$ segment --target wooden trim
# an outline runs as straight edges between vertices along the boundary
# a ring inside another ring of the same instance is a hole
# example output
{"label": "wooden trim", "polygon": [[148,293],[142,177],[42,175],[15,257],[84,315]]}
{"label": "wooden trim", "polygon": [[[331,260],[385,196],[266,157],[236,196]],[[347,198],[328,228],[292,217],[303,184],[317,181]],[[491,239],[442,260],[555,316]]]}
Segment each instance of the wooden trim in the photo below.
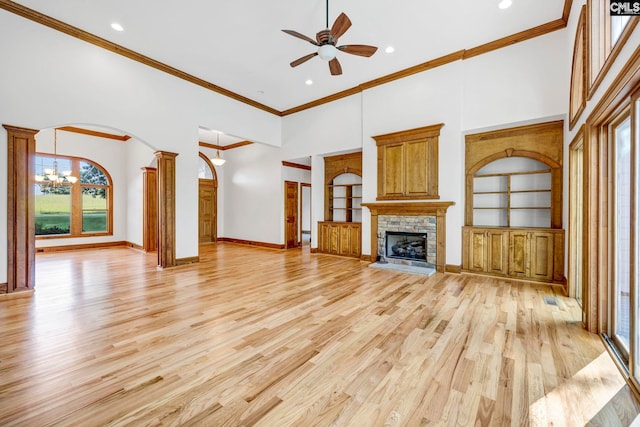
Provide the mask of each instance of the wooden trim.
{"label": "wooden trim", "polygon": [[455,202],[449,201],[439,202],[392,203],[362,203],[362,206],[369,208],[371,215],[371,242],[371,251],[370,255],[374,261],[378,254],[378,215],[401,215],[406,216],[429,215],[436,216],[436,245],[437,249],[436,260],[436,271],[441,272],[445,272],[446,260],[446,212],[449,207],[455,205]]}
{"label": "wooden trim", "polygon": [[285,245],[254,241],[239,239],[222,237],[217,240],[221,242],[246,245],[255,246],[272,249],[285,249]]}
{"label": "wooden trim", "polygon": [[462,270],[462,269],[461,265],[452,265],[448,264],[446,265],[445,266],[445,271],[446,273],[461,274]]}
{"label": "wooden trim", "polygon": [[309,109],[322,105],[330,103],[334,101],[354,95],[362,92],[361,86],[356,86],[330,95],[283,111],[280,114],[281,118],[290,115]]}
{"label": "wooden trim", "polygon": [[587,58],[593,57],[592,49],[598,49],[600,60],[601,62],[600,67],[595,75],[594,64],[589,59],[587,71],[587,80],[589,83],[587,93],[587,100],[591,100],[597,90],[634,31],[640,20],[632,18],[625,27],[615,45],[611,48],[609,39],[610,31],[608,23],[609,13],[606,7],[601,7],[600,14],[605,14],[604,19],[601,15],[598,22],[604,22],[606,28],[600,28],[598,32],[603,32],[598,40],[594,42],[592,26],[594,26],[591,2],[596,0],[590,0],[587,4]]}
{"label": "wooden trim", "polygon": [[[126,247],[133,248],[135,244],[124,241],[116,241],[114,242],[91,243],[85,244],[61,245],[56,246],[38,247],[36,249],[36,253],[43,253],[56,252],[77,250],[98,249],[117,247]],[[139,250],[143,247],[138,246]]]}
{"label": "wooden trim", "polygon": [[157,175],[158,231],[158,267],[163,268],[172,267],[176,265],[175,249],[175,206],[176,200],[175,168],[175,159],[178,154],[164,151],[158,151],[154,153],[157,159]]}
{"label": "wooden trim", "polygon": [[223,151],[241,147],[253,144],[253,142],[251,141],[241,141],[236,143],[230,144],[226,146],[222,146],[205,142],[200,141],[199,146],[216,150],[221,150]]}
{"label": "wooden trim", "polygon": [[400,131],[371,137],[375,140],[377,146],[385,145],[424,139],[429,138],[438,137],[440,134],[440,130],[444,127],[444,123],[441,123],[402,131]]}
{"label": "wooden trim", "polygon": [[376,260],[376,258],[370,255],[361,255],[360,258],[361,261],[368,262],[375,262]]}
{"label": "wooden trim", "polygon": [[419,64],[379,78],[363,83],[359,85],[360,90],[362,91],[394,81],[433,69],[456,61],[464,59],[465,50],[460,50]]}
{"label": "wooden trim", "polygon": [[56,128],[58,130],[87,135],[96,137],[116,140],[125,142],[132,138],[128,135],[117,135],[98,131],[86,129],[70,126],[65,126]]}
{"label": "wooden trim", "polygon": [[125,243],[126,247],[137,250],[142,251],[144,251],[144,247],[142,245],[134,244],[136,243],[126,241]]}
{"label": "wooden trim", "polygon": [[33,189],[35,181],[35,135],[38,130],[17,127],[5,124],[3,126],[7,132],[7,287],[6,291],[9,293],[33,290],[35,283],[35,196]]}
{"label": "wooden trim", "polygon": [[158,228],[157,217],[158,213],[157,198],[157,169],[150,167],[142,167],[143,193],[143,242],[142,249],[146,252],[152,252],[157,250],[158,234]]}
{"label": "wooden trim", "polygon": [[180,258],[176,259],[176,266],[179,266],[193,264],[201,262],[199,256],[195,256],[193,257]]}
{"label": "wooden trim", "polygon": [[566,28],[567,24],[562,18],[550,22],[522,31],[472,48],[465,50],[463,59],[468,59],[521,42],[559,30]]}
{"label": "wooden trim", "polygon": [[282,161],[282,165],[288,167],[296,168],[304,170],[311,171],[311,166],[309,166],[301,164],[285,161]]}
{"label": "wooden trim", "polygon": [[609,115],[612,110],[616,108],[619,103],[628,97],[628,93],[632,91],[634,86],[640,84],[640,46],[638,46],[627,62],[623,67],[600,100],[594,108],[587,120],[593,127],[601,124],[605,117]]}
{"label": "wooden trim", "polygon": [[[587,37],[586,24],[586,4],[581,9],[575,36],[572,61],[569,100],[569,130],[572,130],[586,107],[586,91],[588,74],[587,53],[587,45],[586,41]],[[576,109],[575,103],[579,103]],[[578,95],[579,99],[573,97]]]}
{"label": "wooden trim", "polygon": [[[32,297],[35,291],[34,289],[29,289],[24,291],[9,293],[0,293],[0,302],[19,299]],[[0,290],[2,289],[2,285],[0,285]],[[8,284],[4,284],[5,286]]]}
{"label": "wooden trim", "polygon": [[133,60],[150,67],[235,100],[276,115],[281,113],[277,110],[209,82],[127,48],[102,38],[76,27],[9,0],[0,0],[0,8],[35,22],[66,34],[114,53]]}
{"label": "wooden trim", "polygon": [[570,14],[572,7],[573,0],[565,0],[562,17],[561,19],[566,23],[564,24],[568,23],[570,16]]}

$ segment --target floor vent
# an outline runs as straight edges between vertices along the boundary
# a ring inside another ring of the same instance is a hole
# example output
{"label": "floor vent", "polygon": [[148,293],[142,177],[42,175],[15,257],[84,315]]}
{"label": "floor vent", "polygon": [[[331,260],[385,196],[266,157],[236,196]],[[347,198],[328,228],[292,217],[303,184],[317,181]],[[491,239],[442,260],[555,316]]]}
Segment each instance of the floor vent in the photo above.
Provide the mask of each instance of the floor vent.
{"label": "floor vent", "polygon": [[558,303],[556,298],[554,297],[544,297],[544,302],[548,305],[558,306]]}

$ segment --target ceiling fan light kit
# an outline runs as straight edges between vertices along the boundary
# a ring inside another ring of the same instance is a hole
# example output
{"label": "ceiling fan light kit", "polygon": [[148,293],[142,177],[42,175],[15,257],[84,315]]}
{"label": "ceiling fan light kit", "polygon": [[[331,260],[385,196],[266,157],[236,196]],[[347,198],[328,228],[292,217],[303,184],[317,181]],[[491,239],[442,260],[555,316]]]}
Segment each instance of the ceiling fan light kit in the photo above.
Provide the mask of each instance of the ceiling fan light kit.
{"label": "ceiling fan light kit", "polygon": [[370,57],[377,51],[377,47],[365,45],[344,45],[336,46],[339,38],[351,27],[352,23],[345,13],[340,13],[330,30],[328,24],[328,0],[326,0],[326,29],[319,31],[316,35],[316,39],[314,40],[298,32],[291,30],[281,30],[290,35],[308,42],[319,48],[316,52],[306,55],[290,63],[290,67],[296,67],[316,56],[318,56],[322,59],[329,62],[330,71],[332,75],[338,75],[342,74],[341,66],[336,56],[339,50],[346,53],[366,57]]}

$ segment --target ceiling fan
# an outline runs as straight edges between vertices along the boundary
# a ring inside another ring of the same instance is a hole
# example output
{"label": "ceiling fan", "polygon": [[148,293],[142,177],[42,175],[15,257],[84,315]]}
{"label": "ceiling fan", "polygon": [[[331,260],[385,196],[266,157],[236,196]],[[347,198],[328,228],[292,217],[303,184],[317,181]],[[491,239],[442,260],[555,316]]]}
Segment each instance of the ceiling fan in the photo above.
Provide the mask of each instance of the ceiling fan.
{"label": "ceiling fan", "polygon": [[342,69],[336,55],[338,51],[360,56],[370,57],[377,51],[377,47],[365,45],[340,45],[336,46],[339,38],[349,29],[352,24],[348,17],[345,13],[341,13],[335,21],[331,29],[329,29],[328,0],[326,0],[326,29],[319,31],[316,35],[316,41],[298,32],[291,30],[282,30],[283,32],[306,41],[318,47],[317,52],[306,55],[290,63],[291,67],[295,67],[318,55],[322,59],[328,61],[330,71],[332,75],[342,75]]}

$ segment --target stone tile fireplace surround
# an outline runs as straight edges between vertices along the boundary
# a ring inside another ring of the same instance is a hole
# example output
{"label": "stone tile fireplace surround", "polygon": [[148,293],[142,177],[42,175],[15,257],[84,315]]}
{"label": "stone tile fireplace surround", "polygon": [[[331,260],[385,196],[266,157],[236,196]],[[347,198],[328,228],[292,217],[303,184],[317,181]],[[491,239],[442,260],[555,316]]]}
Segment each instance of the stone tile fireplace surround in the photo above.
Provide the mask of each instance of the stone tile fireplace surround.
{"label": "stone tile fireplace surround", "polygon": [[385,250],[384,245],[385,231],[426,232],[428,236],[427,241],[427,263],[434,265],[437,272],[445,272],[446,256],[446,210],[455,202],[400,202],[398,203],[365,203],[361,204],[371,210],[371,261],[375,261],[378,255],[384,256]]}

